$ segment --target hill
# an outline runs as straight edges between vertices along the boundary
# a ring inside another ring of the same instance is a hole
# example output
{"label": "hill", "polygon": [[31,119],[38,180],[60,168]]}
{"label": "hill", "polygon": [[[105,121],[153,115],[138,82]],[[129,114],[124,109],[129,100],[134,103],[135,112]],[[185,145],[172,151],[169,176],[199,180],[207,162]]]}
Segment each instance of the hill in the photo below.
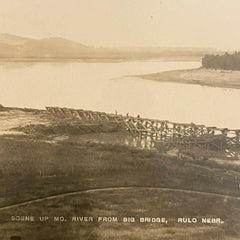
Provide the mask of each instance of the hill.
{"label": "hill", "polygon": [[0,34],[0,58],[7,59],[23,58],[50,59],[113,59],[120,60],[166,58],[180,58],[180,60],[194,58],[198,60],[203,56],[215,52],[213,49],[195,48],[180,48],[158,47],[126,47],[116,48],[94,47],[88,46],[69,40],[62,38],[54,38],[34,39],[8,34]]}
{"label": "hill", "polygon": [[51,58],[62,57],[69,57],[82,56],[88,54],[94,53],[94,48],[89,47],[72,41],[61,38],[46,38],[38,40],[27,38],[17,36],[8,34],[0,34],[0,57],[5,58],[3,57],[12,58],[27,58],[31,57],[36,58],[43,58],[47,57]]}

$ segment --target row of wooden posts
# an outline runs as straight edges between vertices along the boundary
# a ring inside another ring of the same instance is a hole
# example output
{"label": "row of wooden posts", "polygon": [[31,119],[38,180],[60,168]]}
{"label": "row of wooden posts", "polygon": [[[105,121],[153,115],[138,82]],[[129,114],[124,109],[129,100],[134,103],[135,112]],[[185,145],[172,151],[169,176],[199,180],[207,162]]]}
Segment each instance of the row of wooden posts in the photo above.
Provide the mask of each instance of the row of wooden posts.
{"label": "row of wooden posts", "polygon": [[79,109],[52,107],[45,107],[48,113],[66,118],[71,118],[76,119],[82,122],[117,122],[123,126],[126,130],[139,137],[146,138],[153,142],[153,146],[157,148],[165,148],[167,149],[180,146],[196,146],[224,151],[227,157],[236,158],[240,158],[240,129],[232,129],[212,127],[207,127],[203,125],[199,125],[192,123],[176,123],[164,120],[156,120],[139,117],[141,116],[133,117],[128,115],[110,114],[103,112],[91,111]]}

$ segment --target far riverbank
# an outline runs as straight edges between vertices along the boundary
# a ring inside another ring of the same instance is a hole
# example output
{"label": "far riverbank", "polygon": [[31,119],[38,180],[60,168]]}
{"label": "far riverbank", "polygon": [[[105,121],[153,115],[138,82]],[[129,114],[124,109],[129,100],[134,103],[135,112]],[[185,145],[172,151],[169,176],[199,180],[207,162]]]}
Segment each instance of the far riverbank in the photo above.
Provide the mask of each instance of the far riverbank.
{"label": "far riverbank", "polygon": [[133,77],[138,77],[142,79],[152,80],[162,82],[167,82],[187,84],[195,84],[205,86],[213,87],[228,88],[239,89],[240,87],[240,71],[215,70],[210,69],[199,68],[195,69],[179,70],[168,71],[151,74],[141,75],[137,75]]}

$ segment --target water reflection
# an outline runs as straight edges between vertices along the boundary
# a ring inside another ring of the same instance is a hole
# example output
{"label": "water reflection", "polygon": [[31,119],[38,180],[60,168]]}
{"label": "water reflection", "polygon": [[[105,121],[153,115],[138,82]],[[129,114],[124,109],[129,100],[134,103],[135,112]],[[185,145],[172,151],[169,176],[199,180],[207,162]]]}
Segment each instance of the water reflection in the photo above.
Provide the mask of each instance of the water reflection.
{"label": "water reflection", "polygon": [[156,148],[156,141],[152,138],[148,136],[144,136],[134,135],[136,136],[126,137],[125,141],[125,145],[127,145],[131,147],[139,148],[144,149],[152,149]]}

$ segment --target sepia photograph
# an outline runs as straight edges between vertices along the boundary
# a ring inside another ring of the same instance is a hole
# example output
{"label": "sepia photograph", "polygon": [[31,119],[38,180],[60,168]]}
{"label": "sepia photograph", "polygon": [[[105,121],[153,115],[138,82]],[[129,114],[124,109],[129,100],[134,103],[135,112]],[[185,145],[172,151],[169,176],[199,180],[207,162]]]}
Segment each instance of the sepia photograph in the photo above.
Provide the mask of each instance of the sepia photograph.
{"label": "sepia photograph", "polygon": [[0,5],[0,240],[240,240],[240,117],[237,113],[240,101],[240,65],[239,0],[41,0],[1,0]]}

